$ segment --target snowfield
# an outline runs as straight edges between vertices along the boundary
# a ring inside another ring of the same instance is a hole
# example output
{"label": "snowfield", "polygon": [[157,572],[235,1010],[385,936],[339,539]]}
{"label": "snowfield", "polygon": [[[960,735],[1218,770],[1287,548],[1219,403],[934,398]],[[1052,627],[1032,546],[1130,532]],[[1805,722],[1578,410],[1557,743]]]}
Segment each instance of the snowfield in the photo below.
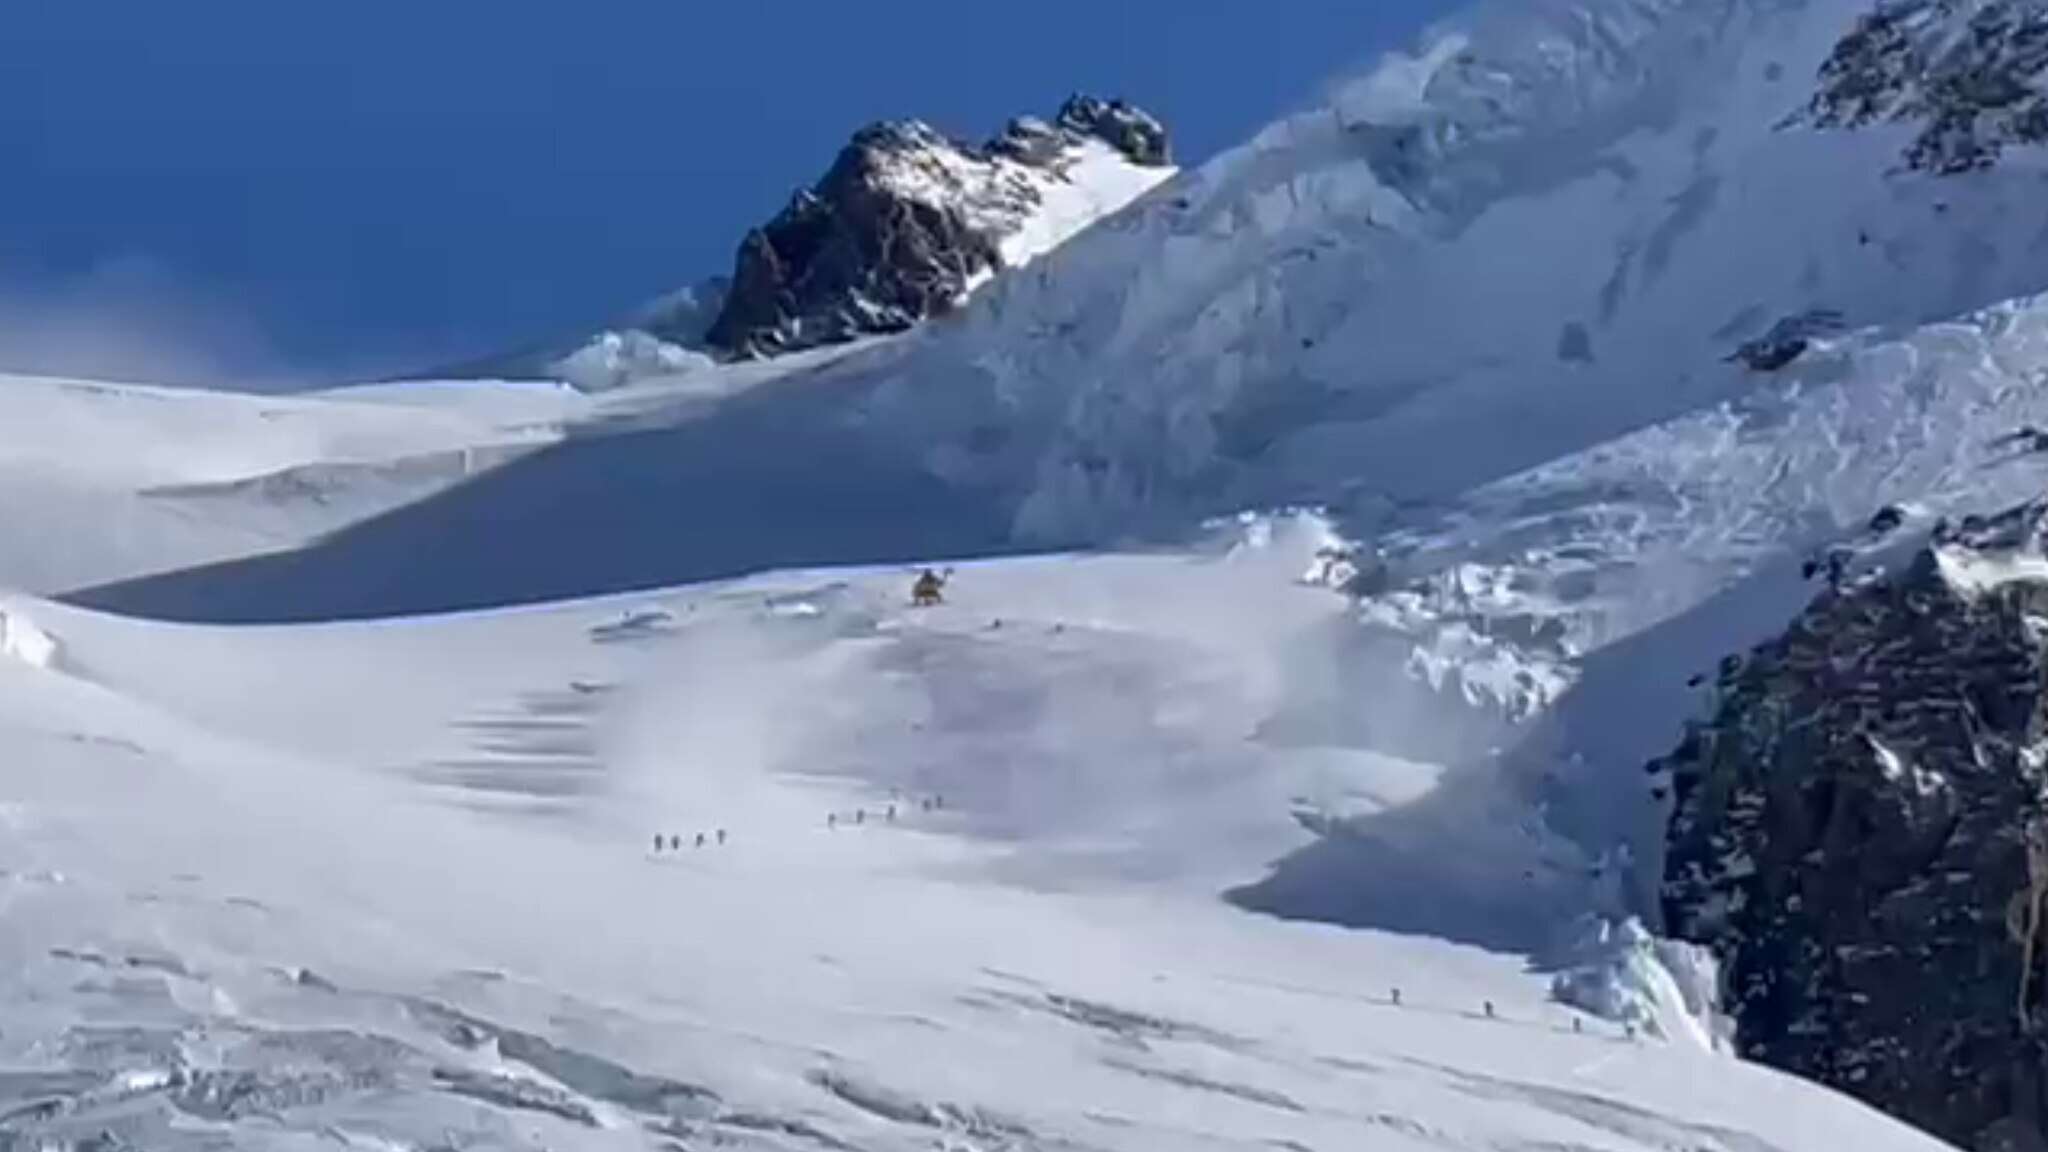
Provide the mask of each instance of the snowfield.
{"label": "snowfield", "polygon": [[1937,1147],[1848,1101],[1704,1051],[1669,1017],[1670,1040],[1561,1007],[1526,960],[1413,933],[1341,930],[1251,914],[1219,896],[1313,838],[1314,816],[1390,810],[1429,785],[1405,762],[1268,728],[1325,633],[1350,627],[1344,599],[1302,580],[1323,533],[1312,520],[1236,526],[1196,553],[1048,557],[960,567],[946,606],[911,610],[899,570],[800,573],[528,610],[349,625],[229,628],[145,624],[33,600],[9,603],[8,622],[61,643],[62,661],[0,663],[0,734],[14,759],[0,781],[0,950],[13,977],[0,1006],[0,1130],[18,1147],[896,1148],[1820,1149]]}

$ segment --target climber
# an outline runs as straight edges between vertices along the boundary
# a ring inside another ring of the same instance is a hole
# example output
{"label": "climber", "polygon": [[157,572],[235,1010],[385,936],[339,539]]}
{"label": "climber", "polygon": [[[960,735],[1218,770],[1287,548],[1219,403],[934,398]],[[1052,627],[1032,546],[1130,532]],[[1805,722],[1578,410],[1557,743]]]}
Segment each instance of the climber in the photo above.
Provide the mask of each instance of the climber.
{"label": "climber", "polygon": [[716,844],[723,846],[727,841],[728,836],[727,830],[723,828],[719,828],[716,832]]}
{"label": "climber", "polygon": [[704,833],[700,832],[695,834],[694,847],[702,849],[705,845],[706,839]]}
{"label": "climber", "polygon": [[918,607],[930,607],[939,605],[943,599],[943,590],[948,577],[928,568],[922,571],[913,586],[912,595],[912,605]]}

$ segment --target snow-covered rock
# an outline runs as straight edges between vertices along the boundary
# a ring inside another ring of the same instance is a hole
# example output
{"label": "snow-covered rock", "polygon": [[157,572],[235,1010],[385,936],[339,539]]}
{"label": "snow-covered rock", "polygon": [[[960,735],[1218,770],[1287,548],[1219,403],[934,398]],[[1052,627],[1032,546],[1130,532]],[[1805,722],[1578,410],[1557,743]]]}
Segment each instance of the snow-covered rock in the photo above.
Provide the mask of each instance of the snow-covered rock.
{"label": "snow-covered rock", "polygon": [[985,146],[961,145],[920,120],[885,122],[863,127],[816,186],[799,192],[783,212],[743,241],[724,308],[705,336],[708,345],[737,356],[769,355],[876,334],[902,331],[954,307],[997,272],[1027,264],[1173,175],[1166,133],[1154,118],[1131,106],[1079,96],[1069,100],[1053,123],[1021,118]]}
{"label": "snow-covered rock", "polygon": [[1886,0],[1864,16],[1838,44],[1821,71],[1822,85],[1804,114],[1805,121],[1830,128],[1856,128],[1891,122],[1918,129],[1902,158],[1910,168],[1951,174],[1992,167],[2010,147],[2038,145],[2048,140],[2048,91],[2042,83],[2048,68],[2048,10],[2037,0]]}
{"label": "snow-covered rock", "polygon": [[1560,957],[1561,970],[1552,979],[1552,994],[1561,1002],[1652,1035],[1716,1053],[1731,1050],[1733,1024],[1720,1014],[1718,966],[1710,950],[1702,946],[1657,938],[1635,918],[1618,922],[1596,918],[1588,920]]}

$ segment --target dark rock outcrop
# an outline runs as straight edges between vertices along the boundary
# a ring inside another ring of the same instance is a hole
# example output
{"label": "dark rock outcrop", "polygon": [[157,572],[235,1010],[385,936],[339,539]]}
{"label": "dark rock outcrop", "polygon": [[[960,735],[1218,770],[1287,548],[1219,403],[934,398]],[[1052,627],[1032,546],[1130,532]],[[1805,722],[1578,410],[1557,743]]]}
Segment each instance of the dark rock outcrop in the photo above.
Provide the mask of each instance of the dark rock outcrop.
{"label": "dark rock outcrop", "polygon": [[900,331],[949,308],[976,273],[994,267],[1000,255],[995,236],[972,226],[960,208],[908,195],[892,176],[939,165],[956,149],[926,125],[914,123],[873,125],[861,131],[815,188],[801,191],[774,221],[749,233],[739,249],[730,295],[706,337],[713,346],[738,355],[762,355],[848,340],[864,334]]}
{"label": "dark rock outcrop", "polygon": [[1855,128],[1878,123],[1913,124],[1920,129],[1903,157],[1909,169],[1950,175],[1993,165],[2008,146],[2048,141],[2048,95],[2041,86],[2048,67],[2048,5],[2039,0],[1889,0],[1861,19],[1838,44],[1820,71],[1820,88],[1799,120],[1824,128]]}
{"label": "dark rock outcrop", "polygon": [[1817,309],[1780,319],[1766,333],[1742,344],[1727,360],[1742,363],[1753,371],[1773,372],[1788,366],[1806,352],[1816,338],[1840,331],[1843,325],[1840,313],[1831,310]]}
{"label": "dark rock outcrop", "polygon": [[736,356],[764,356],[905,329],[952,308],[979,279],[1003,267],[1001,241],[1022,226],[1086,141],[1103,141],[1140,167],[1163,167],[1171,163],[1168,136],[1158,121],[1130,105],[1077,96],[1068,101],[1052,124],[1029,118],[1014,121],[996,139],[979,147],[956,143],[920,121],[877,123],[859,131],[817,185],[798,192],[778,217],[747,235],[738,252],[729,294],[704,339],[715,349]]}
{"label": "dark rock outcrop", "polygon": [[1121,152],[1134,163],[1149,167],[1164,167],[1173,163],[1169,136],[1164,126],[1148,113],[1122,101],[1107,101],[1087,95],[1075,95],[1067,100],[1058,114],[1057,126],[1069,133],[1095,137]]}
{"label": "dark rock outcrop", "polygon": [[1719,957],[1743,1055],[1835,1087],[1969,1149],[2032,1149],[2048,1146],[2048,1073],[2042,897],[2048,889],[2048,583],[2041,560],[2048,502],[1942,530],[1901,572],[1865,574],[1821,595],[1782,637],[1723,665],[1716,711],[1651,771],[1668,772],[1673,796],[1662,896],[1668,933],[1710,945]]}

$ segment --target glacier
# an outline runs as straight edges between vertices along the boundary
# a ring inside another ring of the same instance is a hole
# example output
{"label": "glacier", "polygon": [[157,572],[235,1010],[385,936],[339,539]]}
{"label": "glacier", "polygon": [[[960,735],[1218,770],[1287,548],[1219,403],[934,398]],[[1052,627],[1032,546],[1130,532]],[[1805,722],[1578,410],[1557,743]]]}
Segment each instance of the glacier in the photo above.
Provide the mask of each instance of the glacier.
{"label": "glacier", "polygon": [[[2017,141],[1989,164],[1939,176],[1910,165],[1915,123],[1815,121],[1815,84],[1867,6],[1847,0],[1530,0],[1460,15],[1241,146],[1171,179],[1056,245],[1036,238],[953,313],[905,334],[760,364],[703,364],[617,340],[584,387],[395,385],[277,401],[47,382],[0,390],[6,546],[0,735],[21,759],[0,781],[0,944],[21,983],[0,997],[0,1132],[49,1146],[1006,1148],[1907,1149],[1941,1145],[1827,1091],[1728,1058],[1705,959],[1650,934],[1666,803],[1640,769],[1702,712],[1719,659],[1782,628],[1823,584],[1928,541],[1941,521],[2037,495],[2043,480],[2042,157]],[[919,566],[951,566],[947,604],[913,611],[903,596]]]}

